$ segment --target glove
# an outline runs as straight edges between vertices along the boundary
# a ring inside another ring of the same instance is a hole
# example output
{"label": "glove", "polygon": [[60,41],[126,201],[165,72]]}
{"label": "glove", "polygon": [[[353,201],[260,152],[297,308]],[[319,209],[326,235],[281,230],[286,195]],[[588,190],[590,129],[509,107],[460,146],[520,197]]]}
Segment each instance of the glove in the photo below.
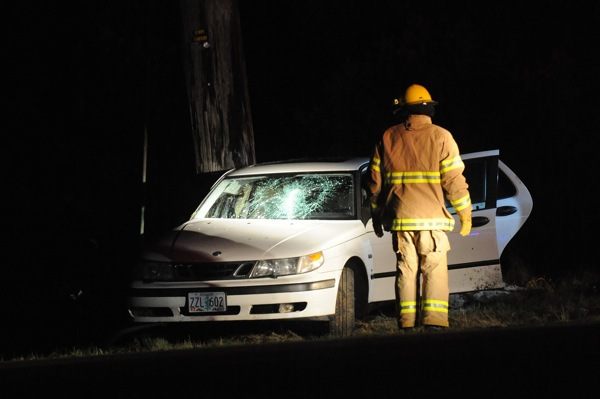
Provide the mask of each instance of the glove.
{"label": "glove", "polygon": [[372,212],[372,223],[374,231],[377,237],[381,238],[383,235],[383,229],[381,221],[380,215],[374,212]]}
{"label": "glove", "polygon": [[381,223],[377,220],[373,219],[373,228],[375,233],[377,237],[381,238],[383,235],[384,234],[383,231]]}
{"label": "glove", "polygon": [[462,237],[469,235],[471,230],[472,224],[471,219],[467,220],[463,220],[463,218],[460,218],[461,226],[460,232],[459,232]]}

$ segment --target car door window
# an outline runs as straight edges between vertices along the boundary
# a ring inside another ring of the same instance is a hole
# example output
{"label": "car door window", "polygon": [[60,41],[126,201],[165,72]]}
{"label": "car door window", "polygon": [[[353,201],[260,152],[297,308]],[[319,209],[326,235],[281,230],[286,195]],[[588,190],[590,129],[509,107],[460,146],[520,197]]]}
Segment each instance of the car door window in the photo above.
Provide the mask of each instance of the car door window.
{"label": "car door window", "polygon": [[371,217],[370,198],[368,185],[369,179],[369,170],[368,165],[363,167],[360,171],[359,181],[360,193],[359,219],[365,224]]}
{"label": "car door window", "polygon": [[515,186],[504,172],[500,169],[498,180],[498,199],[503,199],[512,197],[516,195],[517,191]]}
{"label": "car door window", "polygon": [[[496,156],[491,157],[477,158],[464,160],[465,168],[463,173],[467,182],[473,210],[478,210],[496,208],[496,201],[498,181],[498,160]],[[455,210],[446,199],[446,206],[451,214],[456,214]]]}

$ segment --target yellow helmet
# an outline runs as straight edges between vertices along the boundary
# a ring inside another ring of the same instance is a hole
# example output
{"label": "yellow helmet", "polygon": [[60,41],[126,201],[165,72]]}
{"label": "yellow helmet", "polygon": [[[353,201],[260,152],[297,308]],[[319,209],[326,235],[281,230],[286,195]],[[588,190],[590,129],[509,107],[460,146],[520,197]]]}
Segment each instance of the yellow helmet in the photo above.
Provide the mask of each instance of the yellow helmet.
{"label": "yellow helmet", "polygon": [[394,105],[400,107],[412,105],[427,104],[437,104],[437,102],[432,99],[430,94],[424,86],[417,84],[411,84],[406,90],[403,98],[399,98],[394,99]]}

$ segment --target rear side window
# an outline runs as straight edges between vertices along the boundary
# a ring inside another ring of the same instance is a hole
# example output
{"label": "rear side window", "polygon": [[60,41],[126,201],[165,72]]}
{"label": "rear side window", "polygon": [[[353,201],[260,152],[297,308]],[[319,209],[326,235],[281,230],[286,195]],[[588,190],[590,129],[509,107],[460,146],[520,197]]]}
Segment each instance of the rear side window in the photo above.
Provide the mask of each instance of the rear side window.
{"label": "rear side window", "polygon": [[516,195],[516,188],[507,176],[500,169],[499,174],[497,192],[497,199],[503,199],[511,197]]}
{"label": "rear side window", "polygon": [[[473,210],[481,210],[495,207],[495,198],[497,198],[497,181],[498,177],[497,158],[493,157],[479,158],[464,160],[465,168],[463,173],[467,182]],[[456,213],[455,209],[446,201],[446,206],[452,214]],[[505,184],[511,184],[503,173],[502,179],[506,180]]]}
{"label": "rear side window", "polygon": [[[465,168],[464,175],[469,185],[469,191],[474,210],[485,208],[486,201],[487,181],[486,177],[493,170],[488,171],[489,165],[486,159],[475,159],[465,161]],[[509,198],[516,195],[516,187],[508,177],[502,170],[498,169],[497,192],[496,196],[497,200],[502,199]]]}
{"label": "rear side window", "polygon": [[487,164],[484,159],[476,159],[465,161],[465,166],[464,175],[469,186],[468,188],[471,199],[473,210],[481,209],[485,208],[486,198],[486,186]]}

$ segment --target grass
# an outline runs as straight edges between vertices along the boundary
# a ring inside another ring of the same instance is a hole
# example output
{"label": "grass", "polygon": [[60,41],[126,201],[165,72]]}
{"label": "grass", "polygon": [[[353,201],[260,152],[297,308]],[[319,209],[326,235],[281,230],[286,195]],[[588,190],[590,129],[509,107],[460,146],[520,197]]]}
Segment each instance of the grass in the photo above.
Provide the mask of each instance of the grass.
{"label": "grass", "polygon": [[[558,323],[587,322],[600,322],[600,282],[599,273],[587,271],[579,274],[564,277],[557,281],[543,277],[532,277],[521,284],[507,286],[504,290],[488,291],[451,295],[449,318],[452,330],[480,328],[501,328],[517,326],[539,326]],[[44,354],[33,353],[1,360],[7,361],[55,359],[143,352],[196,349],[234,345],[253,345],[310,340],[332,339],[326,334],[316,332],[305,324],[283,323],[264,326],[251,330],[238,329],[212,330],[210,334],[198,335],[191,331],[180,330],[133,334],[125,340],[108,345],[67,348]],[[374,336],[404,334],[418,334],[423,332],[418,328],[411,332],[399,331],[394,316],[394,306],[390,305],[370,314],[367,319],[358,322],[353,336]]]}
{"label": "grass", "polygon": [[[485,291],[474,293],[451,295],[449,317],[451,328],[455,330],[477,328],[496,328],[522,326],[537,326],[557,323],[580,322],[600,322],[600,281],[595,273],[577,277],[573,277],[557,282],[542,277],[532,278],[523,286],[509,286],[503,290]],[[398,334],[395,319],[388,313],[383,313],[359,324],[356,333],[360,335],[379,334]]]}

